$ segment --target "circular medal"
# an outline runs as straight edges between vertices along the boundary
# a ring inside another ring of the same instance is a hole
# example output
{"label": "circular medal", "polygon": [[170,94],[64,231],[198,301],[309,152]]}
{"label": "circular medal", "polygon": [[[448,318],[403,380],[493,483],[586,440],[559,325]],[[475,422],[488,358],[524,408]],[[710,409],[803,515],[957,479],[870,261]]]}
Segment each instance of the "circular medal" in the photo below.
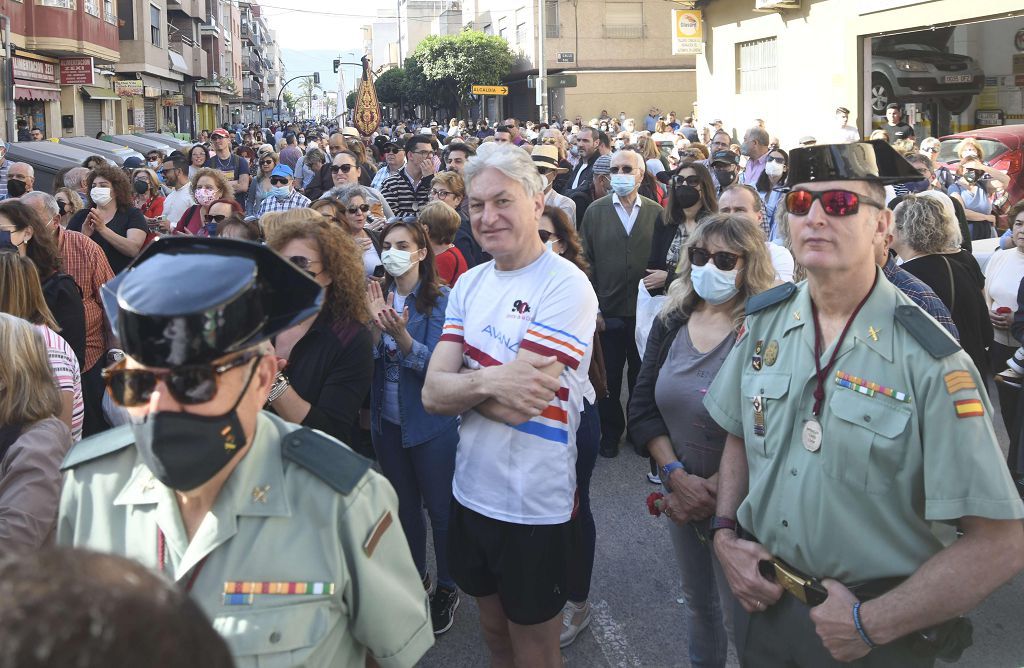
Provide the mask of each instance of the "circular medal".
{"label": "circular medal", "polygon": [[802,432],[802,443],[806,450],[812,452],[816,452],[820,449],[822,442],[822,428],[820,424],[816,419],[812,417],[805,422]]}

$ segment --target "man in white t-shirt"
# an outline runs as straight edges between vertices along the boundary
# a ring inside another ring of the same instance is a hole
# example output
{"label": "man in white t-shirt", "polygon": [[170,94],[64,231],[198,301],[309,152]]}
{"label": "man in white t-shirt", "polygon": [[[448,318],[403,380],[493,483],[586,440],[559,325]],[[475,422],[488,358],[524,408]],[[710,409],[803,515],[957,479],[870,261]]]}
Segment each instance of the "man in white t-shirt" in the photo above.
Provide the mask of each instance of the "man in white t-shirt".
{"label": "man in white t-shirt", "polygon": [[575,438],[588,380],[588,352],[595,330],[598,301],[587,277],[572,263],[545,249],[537,229],[544,205],[544,182],[527,153],[509,145],[487,144],[468,162],[464,171],[472,229],[482,248],[495,258],[464,273],[450,295],[442,337],[432,355],[422,395],[428,412],[463,415],[453,488],[454,506],[449,525],[452,575],[462,590],[478,599],[483,633],[491,653],[491,664],[562,668],[559,640],[576,520]]}
{"label": "man in white t-shirt", "polygon": [[764,218],[763,204],[757,192],[752,186],[743,184],[734,184],[723,190],[719,198],[719,213],[743,216],[758,224],[765,233],[766,244],[777,279],[783,282],[792,282],[795,268],[795,261],[790,251],[783,246],[768,241],[769,228]]}
{"label": "man in white t-shirt", "polygon": [[174,154],[165,159],[160,170],[164,178],[164,182],[171,191],[164,200],[163,217],[167,219],[169,228],[173,229],[181,219],[188,208],[196,204],[188,176],[188,161],[182,154]]}

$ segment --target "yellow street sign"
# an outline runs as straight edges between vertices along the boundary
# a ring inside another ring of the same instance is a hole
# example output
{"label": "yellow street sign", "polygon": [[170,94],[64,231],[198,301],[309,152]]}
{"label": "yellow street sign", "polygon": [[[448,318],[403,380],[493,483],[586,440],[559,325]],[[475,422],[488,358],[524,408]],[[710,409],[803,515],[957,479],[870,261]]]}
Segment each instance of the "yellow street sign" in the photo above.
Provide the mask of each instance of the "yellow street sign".
{"label": "yellow street sign", "polygon": [[493,95],[504,96],[508,95],[508,86],[495,86],[473,85],[471,89],[472,94],[477,95]]}

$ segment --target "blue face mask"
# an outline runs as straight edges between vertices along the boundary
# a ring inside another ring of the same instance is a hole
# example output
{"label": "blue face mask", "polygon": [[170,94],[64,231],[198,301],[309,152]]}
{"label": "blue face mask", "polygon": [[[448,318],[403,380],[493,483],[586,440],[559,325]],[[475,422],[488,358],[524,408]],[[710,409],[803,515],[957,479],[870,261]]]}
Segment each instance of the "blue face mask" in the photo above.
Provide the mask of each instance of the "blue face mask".
{"label": "blue face mask", "polygon": [[698,296],[710,304],[717,305],[728,301],[734,297],[738,292],[736,285],[737,270],[724,271],[717,268],[712,262],[702,266],[691,266],[691,281]]}
{"label": "blue face mask", "polygon": [[626,196],[632,192],[636,184],[636,180],[634,174],[610,174],[610,184],[614,193],[620,197]]}
{"label": "blue face mask", "polygon": [[285,186],[276,186],[271,188],[269,192],[269,196],[274,197],[279,200],[284,200],[289,196],[290,192],[289,187]]}

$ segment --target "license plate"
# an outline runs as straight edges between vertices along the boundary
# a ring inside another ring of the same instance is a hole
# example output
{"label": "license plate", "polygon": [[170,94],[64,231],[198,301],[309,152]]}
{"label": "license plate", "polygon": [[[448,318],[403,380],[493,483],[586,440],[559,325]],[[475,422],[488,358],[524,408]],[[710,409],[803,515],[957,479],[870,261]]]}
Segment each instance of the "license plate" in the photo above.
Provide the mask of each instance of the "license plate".
{"label": "license plate", "polygon": [[944,82],[947,84],[966,83],[970,83],[974,80],[972,75],[962,74],[964,75],[946,75],[944,78]]}

